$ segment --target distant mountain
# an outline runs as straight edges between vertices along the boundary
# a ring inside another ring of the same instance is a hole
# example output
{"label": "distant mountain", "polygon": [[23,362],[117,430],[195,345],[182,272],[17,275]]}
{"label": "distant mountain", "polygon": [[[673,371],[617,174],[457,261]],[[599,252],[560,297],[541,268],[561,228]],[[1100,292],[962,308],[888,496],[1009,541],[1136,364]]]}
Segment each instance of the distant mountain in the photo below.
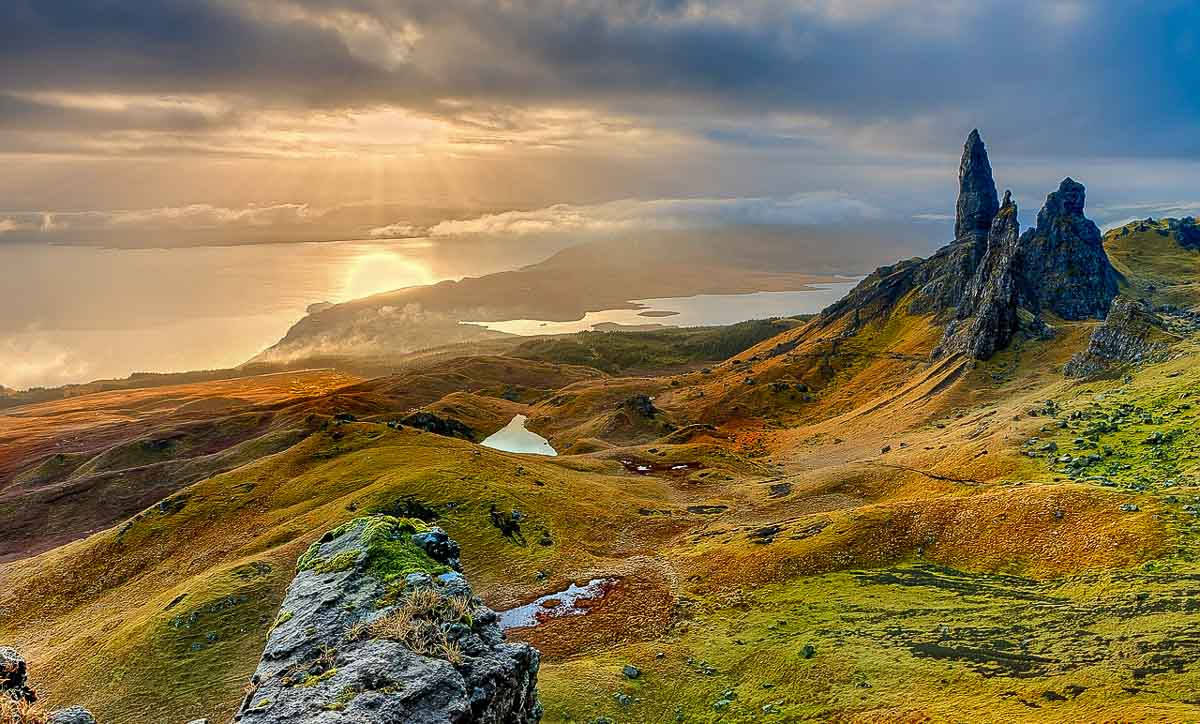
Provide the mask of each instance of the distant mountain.
{"label": "distant mountain", "polygon": [[479,326],[462,325],[460,321],[498,321],[514,319],[565,321],[581,319],[588,311],[632,308],[631,299],[803,289],[809,283],[835,280],[831,272],[862,269],[864,261],[851,250],[862,248],[862,243],[835,244],[825,250],[823,240],[760,228],[752,233],[743,231],[670,233],[586,243],[563,250],[542,262],[517,270],[425,286],[408,288],[336,305],[315,305],[280,341],[254,358],[254,362],[288,362],[315,356],[373,357],[400,354],[445,344],[498,338],[504,335]]}

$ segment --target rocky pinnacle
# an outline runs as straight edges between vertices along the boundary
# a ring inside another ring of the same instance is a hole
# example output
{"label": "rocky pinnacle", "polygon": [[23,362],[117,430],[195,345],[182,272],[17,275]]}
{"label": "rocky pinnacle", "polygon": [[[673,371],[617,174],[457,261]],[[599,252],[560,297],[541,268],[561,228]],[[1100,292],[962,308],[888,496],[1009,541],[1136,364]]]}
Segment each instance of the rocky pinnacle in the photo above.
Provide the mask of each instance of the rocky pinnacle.
{"label": "rocky pinnacle", "polygon": [[960,188],[956,208],[955,239],[973,237],[979,240],[987,234],[999,209],[998,197],[986,149],[977,129],[971,131],[965,143],[959,169],[959,182]]}

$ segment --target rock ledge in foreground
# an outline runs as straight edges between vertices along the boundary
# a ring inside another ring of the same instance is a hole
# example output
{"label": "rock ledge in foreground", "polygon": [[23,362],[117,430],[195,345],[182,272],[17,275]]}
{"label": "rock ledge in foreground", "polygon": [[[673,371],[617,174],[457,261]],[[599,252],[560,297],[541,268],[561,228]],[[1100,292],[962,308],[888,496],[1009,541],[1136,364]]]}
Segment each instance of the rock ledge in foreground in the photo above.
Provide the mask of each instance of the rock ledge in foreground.
{"label": "rock ledge in foreground", "polygon": [[246,724],[377,722],[381,724],[522,724],[540,721],[542,710],[535,690],[540,654],[530,645],[505,642],[496,614],[476,597],[458,569],[458,546],[442,531],[415,520],[376,516],[359,518],[327,533],[298,560],[297,574],[287,592],[249,691],[234,721]]}

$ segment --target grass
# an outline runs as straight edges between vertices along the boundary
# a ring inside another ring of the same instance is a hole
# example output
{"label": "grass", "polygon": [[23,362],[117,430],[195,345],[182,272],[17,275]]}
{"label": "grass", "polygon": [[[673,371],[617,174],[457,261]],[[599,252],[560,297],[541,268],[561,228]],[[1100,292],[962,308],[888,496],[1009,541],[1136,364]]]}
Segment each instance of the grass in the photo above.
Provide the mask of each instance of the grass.
{"label": "grass", "polygon": [[[1196,707],[1184,703],[1200,674],[1186,670],[1194,650],[1177,646],[1197,617],[1179,597],[1191,586],[1189,580],[1107,574],[1047,582],[1015,577],[971,574],[915,562],[880,570],[851,570],[749,589],[729,590],[711,600],[695,601],[666,638],[620,647],[595,655],[544,664],[542,686],[548,721],[586,722],[605,715],[616,721],[951,721],[970,711],[972,721],[1146,720],[1153,717],[1194,718]],[[637,680],[628,680],[620,672],[627,662],[643,670]],[[1151,597],[1140,601],[1133,591],[1147,591]],[[619,703],[617,693],[626,694],[633,702]]]}
{"label": "grass", "polygon": [[[838,343],[793,329],[703,374],[611,379],[565,367],[552,391],[545,387],[554,365],[493,358],[449,366],[467,382],[439,376],[428,385],[475,389],[479,397],[519,390],[536,429],[570,441],[596,438],[598,452],[549,459],[499,453],[459,440],[367,422],[323,427],[293,447],[187,486],[183,506],[168,515],[150,514],[35,557],[0,566],[0,635],[37,663],[39,691],[50,704],[86,703],[104,721],[228,720],[272,626],[287,620],[278,603],[296,570],[333,574],[359,564],[397,584],[407,573],[445,571],[409,541],[425,523],[370,511],[427,511],[460,544],[465,574],[488,605],[501,610],[598,576],[616,581],[588,613],[512,634],[537,644],[545,656],[539,680],[548,721],[893,721],[971,717],[982,721],[1195,719],[1195,625],[1193,548],[1179,487],[1159,489],[1164,478],[1191,479],[1194,410],[1177,409],[1200,379],[1184,359],[1137,373],[1132,384],[1066,382],[1055,370],[1087,338],[1084,325],[1063,325],[1055,342],[1017,344],[985,365],[931,366],[921,356],[941,332],[926,318],[897,313]],[[395,587],[392,614],[347,635],[387,637],[454,662],[462,656],[441,633],[441,623],[471,623],[471,604]],[[668,349],[701,329],[662,336],[575,336],[566,347],[540,340],[525,352],[573,364],[584,343],[616,342],[595,364],[692,364],[699,352]],[[1046,458],[1021,455],[1030,436],[1070,449],[1077,437],[1114,450],[1074,479]],[[360,405],[429,404],[416,377],[355,388],[323,406]],[[663,420],[623,422],[617,406],[633,394],[654,395]],[[665,424],[711,423],[715,428],[689,443],[664,442]],[[812,402],[772,396],[768,383],[787,379],[810,385]],[[685,467],[684,472],[642,476],[624,469],[622,457]],[[519,514],[522,536],[506,535],[491,522],[491,510]],[[1155,446],[1141,444],[1151,432],[1173,426],[1184,430]],[[339,540],[352,528],[362,533],[363,547],[347,551]],[[1127,417],[1115,431],[1093,429],[1115,413]],[[1028,414],[1054,398],[1062,412]],[[1116,482],[1112,488],[1086,480],[1093,472]],[[635,680],[621,674],[626,663],[643,670]],[[358,692],[346,690],[330,706],[344,705]],[[477,404],[461,395],[445,404]],[[1136,500],[1141,512],[1118,510]]]}
{"label": "grass", "polygon": [[39,705],[23,701],[14,701],[4,694],[0,692],[0,724],[46,724],[49,714]]}
{"label": "grass", "polygon": [[510,352],[513,357],[587,366],[613,374],[677,368],[724,360],[798,325],[797,319],[751,320],[723,327],[675,328],[641,332],[623,331],[592,331],[532,340],[519,345]]}
{"label": "grass", "polygon": [[447,637],[445,626],[449,624],[463,624],[471,628],[474,624],[473,603],[469,598],[461,596],[446,596],[434,590],[421,588],[402,593],[385,616],[354,632],[349,637],[357,638],[364,637],[381,638],[400,642],[415,653],[440,657],[457,666],[465,661],[460,645]]}

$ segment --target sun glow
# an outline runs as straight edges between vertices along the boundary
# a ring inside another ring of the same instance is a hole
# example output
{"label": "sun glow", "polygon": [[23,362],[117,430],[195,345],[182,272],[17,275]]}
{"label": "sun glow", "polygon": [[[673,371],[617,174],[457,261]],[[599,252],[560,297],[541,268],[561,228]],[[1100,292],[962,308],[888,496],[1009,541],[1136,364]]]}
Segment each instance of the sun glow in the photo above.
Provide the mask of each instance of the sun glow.
{"label": "sun glow", "polygon": [[386,250],[372,250],[358,256],[348,265],[341,295],[343,299],[354,299],[411,286],[431,284],[436,281],[430,269],[413,258],[394,251]]}

